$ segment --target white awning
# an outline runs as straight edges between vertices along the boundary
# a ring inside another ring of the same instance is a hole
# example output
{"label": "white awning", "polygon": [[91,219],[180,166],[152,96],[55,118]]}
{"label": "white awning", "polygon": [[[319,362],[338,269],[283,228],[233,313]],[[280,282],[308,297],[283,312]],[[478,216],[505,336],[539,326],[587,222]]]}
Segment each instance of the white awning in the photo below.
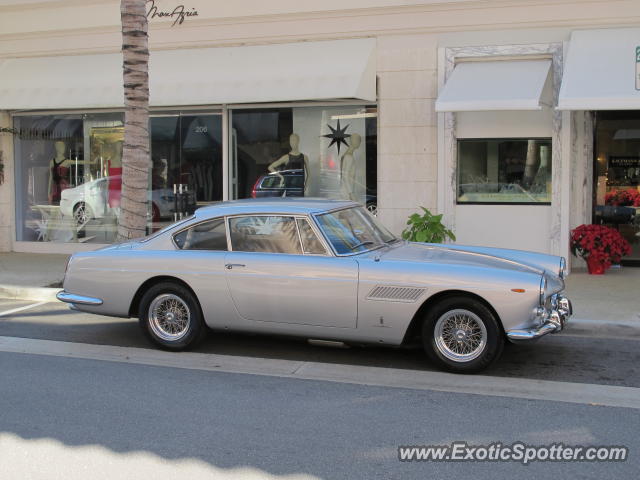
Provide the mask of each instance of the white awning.
{"label": "white awning", "polygon": [[45,57],[12,59],[0,60],[0,109],[9,110],[32,109],[97,108],[120,107],[124,105],[122,79],[122,54],[104,54],[100,55]]}
{"label": "white awning", "polygon": [[623,29],[606,29],[577,31],[572,32],[560,91],[558,108],[562,110],[605,110],[640,109],[640,28],[627,28]]}
{"label": "white awning", "polygon": [[440,94],[436,102],[436,111],[441,112],[473,111],[516,110],[540,110],[543,104],[549,104],[547,96],[550,91],[550,60],[519,60],[515,61],[476,61],[462,62],[456,65]]}
{"label": "white awning", "polygon": [[[375,39],[344,40],[255,46],[152,51],[150,57],[150,105],[155,106],[169,106],[316,100],[353,99],[376,101],[376,80]],[[110,54],[10,59],[0,60],[0,110],[31,109],[104,108],[123,107],[122,67],[122,54]]]}

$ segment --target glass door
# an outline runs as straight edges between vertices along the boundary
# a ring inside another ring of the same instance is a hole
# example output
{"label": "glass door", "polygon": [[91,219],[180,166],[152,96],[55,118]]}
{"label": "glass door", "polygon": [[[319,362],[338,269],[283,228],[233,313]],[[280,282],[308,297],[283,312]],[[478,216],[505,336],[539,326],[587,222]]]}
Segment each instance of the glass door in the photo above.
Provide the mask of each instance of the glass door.
{"label": "glass door", "polygon": [[220,114],[192,114],[180,113],[152,115],[150,119],[150,127],[152,170],[150,182],[150,226],[152,231],[192,214],[198,207],[222,200],[222,123]]}
{"label": "glass door", "polygon": [[623,259],[623,264],[640,265],[640,111],[603,111],[597,113],[596,117],[594,191],[594,223],[601,223],[617,229],[628,240],[632,247],[632,254]]}

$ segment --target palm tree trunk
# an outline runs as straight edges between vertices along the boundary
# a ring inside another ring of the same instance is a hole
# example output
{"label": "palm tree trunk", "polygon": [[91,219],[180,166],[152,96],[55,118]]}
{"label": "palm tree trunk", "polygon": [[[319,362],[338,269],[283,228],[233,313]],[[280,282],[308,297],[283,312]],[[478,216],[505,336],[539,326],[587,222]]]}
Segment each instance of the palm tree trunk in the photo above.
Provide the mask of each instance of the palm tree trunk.
{"label": "palm tree trunk", "polygon": [[145,5],[145,0],[121,0],[121,7],[123,66],[123,74],[125,109],[124,139],[122,161],[122,188],[119,220],[118,225],[118,241],[145,236],[146,231],[148,202],[148,186],[150,165],[149,150],[148,111],[149,95],[148,72],[148,29]]}

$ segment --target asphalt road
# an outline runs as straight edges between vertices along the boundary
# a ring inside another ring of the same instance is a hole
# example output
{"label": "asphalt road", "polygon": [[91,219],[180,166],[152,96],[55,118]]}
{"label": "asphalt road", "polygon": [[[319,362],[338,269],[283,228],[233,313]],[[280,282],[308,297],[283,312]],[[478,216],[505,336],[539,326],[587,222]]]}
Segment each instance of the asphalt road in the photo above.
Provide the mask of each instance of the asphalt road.
{"label": "asphalt road", "polygon": [[[0,461],[3,466],[2,478],[92,478],[300,478],[349,479],[500,478],[635,478],[640,467],[639,452],[640,410],[438,392],[190,370],[33,355],[0,353],[0,385]],[[566,445],[627,445],[633,455],[625,463],[538,463],[525,466],[518,463],[398,462],[398,445],[445,444],[459,440],[475,445],[497,442],[507,445],[517,441],[537,445],[561,442]]]}
{"label": "asphalt road", "polygon": [[[574,336],[569,329],[559,334],[547,336],[533,345],[507,345],[501,359],[484,373],[491,376],[512,377],[619,386],[640,387],[640,337],[630,338],[607,337],[601,329],[595,331],[593,336]],[[434,370],[420,349],[402,349],[371,347],[334,348],[309,345],[305,340],[256,335],[243,335],[224,332],[212,332],[195,351],[199,352],[262,358],[268,358],[421,370]],[[130,347],[153,348],[142,335],[135,320],[97,316],[71,311],[62,303],[48,303],[0,317],[0,336],[21,337]],[[0,300],[0,312],[31,305],[35,302],[12,302]]]}
{"label": "asphalt road", "polygon": [[[157,352],[143,339],[135,320],[107,318],[69,311],[64,304],[0,301],[0,337],[74,342],[66,345],[101,345],[125,347],[133,359],[118,357],[108,361],[91,359],[71,349],[66,355],[16,353],[0,341],[0,462],[2,479],[93,480],[120,478],[269,479],[326,479],[523,478],[635,478],[640,468],[640,409],[589,404],[590,400],[549,401],[547,396],[500,394],[486,390],[493,377],[518,377],[506,382],[513,385],[522,379],[552,380],[556,390],[567,390],[568,383],[608,385],[612,396],[616,387],[640,387],[640,338],[605,337],[599,329],[592,335],[573,336],[570,331],[548,337],[531,346],[509,346],[500,361],[477,379],[478,387],[472,394],[421,388],[402,388],[336,380],[326,381],[257,374],[227,373],[187,365],[185,354],[170,354],[171,366],[158,366],[150,352]],[[227,355],[255,366],[263,359],[280,359],[350,367],[369,366],[428,372],[434,370],[420,350],[368,347],[332,348],[309,345],[303,340],[212,332],[196,352]],[[440,445],[462,440],[472,445],[524,443],[535,445],[612,445],[629,447],[629,459],[624,462],[535,462],[529,466],[514,462],[399,462],[399,445]],[[146,364],[135,363],[133,357],[145,351]],[[526,388],[542,388],[544,382],[533,381]],[[622,393],[636,397],[633,388]]]}

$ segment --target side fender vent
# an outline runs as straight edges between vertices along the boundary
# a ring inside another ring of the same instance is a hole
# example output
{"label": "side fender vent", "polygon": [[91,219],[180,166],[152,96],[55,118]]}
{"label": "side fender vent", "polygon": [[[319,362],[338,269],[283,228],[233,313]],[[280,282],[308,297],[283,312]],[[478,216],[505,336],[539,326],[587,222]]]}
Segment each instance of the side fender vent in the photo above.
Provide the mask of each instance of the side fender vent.
{"label": "side fender vent", "polygon": [[367,297],[368,300],[376,300],[391,301],[413,303],[420,297],[425,290],[424,288],[391,286],[376,286],[369,294]]}

